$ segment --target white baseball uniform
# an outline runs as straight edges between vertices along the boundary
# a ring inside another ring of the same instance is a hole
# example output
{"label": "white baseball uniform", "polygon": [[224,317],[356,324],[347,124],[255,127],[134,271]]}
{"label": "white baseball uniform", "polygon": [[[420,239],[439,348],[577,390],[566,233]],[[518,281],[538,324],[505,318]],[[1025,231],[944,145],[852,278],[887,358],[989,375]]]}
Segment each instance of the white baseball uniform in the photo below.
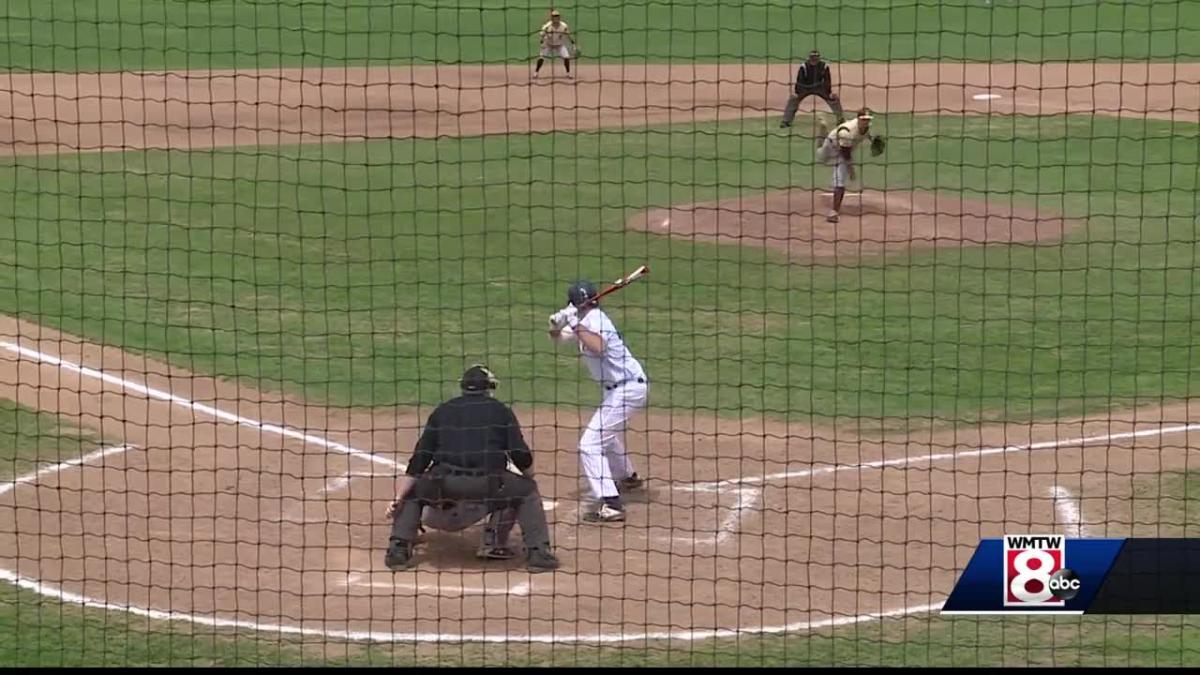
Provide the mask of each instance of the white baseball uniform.
{"label": "white baseball uniform", "polygon": [[827,165],[834,164],[833,183],[834,188],[844,188],[849,175],[849,163],[842,155],[840,148],[855,148],[867,137],[859,128],[857,118],[841,123],[827,135],[819,149],[817,155],[818,159]]}
{"label": "white baseball uniform", "polygon": [[556,27],[552,21],[548,21],[540,28],[541,53],[542,58],[552,58],[557,56],[563,59],[570,59],[571,55],[568,44],[574,41],[566,21],[560,21]]}
{"label": "white baseball uniform", "polygon": [[629,418],[636,412],[646,406],[648,395],[647,379],[641,364],[631,353],[610,318],[599,307],[593,307],[580,318],[579,324],[589,331],[602,336],[605,346],[602,354],[593,354],[579,344],[580,354],[591,375],[602,387],[603,401],[590,420],[580,439],[580,449],[583,472],[592,493],[597,499],[619,495],[616,483],[634,474],[634,468],[627,454],[623,437]]}

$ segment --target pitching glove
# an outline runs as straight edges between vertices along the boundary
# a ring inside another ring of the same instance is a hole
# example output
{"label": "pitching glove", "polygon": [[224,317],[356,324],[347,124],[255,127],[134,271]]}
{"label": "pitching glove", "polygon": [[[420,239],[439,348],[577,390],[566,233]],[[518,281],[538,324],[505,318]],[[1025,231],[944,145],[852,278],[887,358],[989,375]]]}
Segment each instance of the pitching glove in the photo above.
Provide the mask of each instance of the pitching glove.
{"label": "pitching glove", "polygon": [[871,141],[870,147],[870,151],[873,156],[879,156],[886,150],[886,139],[881,136],[874,136]]}

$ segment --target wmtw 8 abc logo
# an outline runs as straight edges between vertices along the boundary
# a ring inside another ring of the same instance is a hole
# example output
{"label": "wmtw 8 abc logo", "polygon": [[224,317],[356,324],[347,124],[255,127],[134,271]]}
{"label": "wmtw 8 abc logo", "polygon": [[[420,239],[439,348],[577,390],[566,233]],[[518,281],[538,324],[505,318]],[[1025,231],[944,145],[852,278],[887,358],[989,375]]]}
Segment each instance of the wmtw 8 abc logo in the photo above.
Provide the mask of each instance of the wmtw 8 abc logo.
{"label": "wmtw 8 abc logo", "polygon": [[1065,537],[1058,535],[1005,535],[1003,553],[1004,607],[1060,607],[1077,595],[1080,589],[1080,580],[1075,572],[1066,567],[1065,552]]}

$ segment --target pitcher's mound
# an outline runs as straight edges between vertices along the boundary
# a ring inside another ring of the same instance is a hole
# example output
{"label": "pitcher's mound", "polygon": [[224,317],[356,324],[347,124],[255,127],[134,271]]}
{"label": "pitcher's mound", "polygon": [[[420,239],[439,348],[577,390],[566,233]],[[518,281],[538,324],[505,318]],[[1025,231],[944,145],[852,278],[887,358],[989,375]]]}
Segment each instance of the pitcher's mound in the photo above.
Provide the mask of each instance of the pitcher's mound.
{"label": "pitcher's mound", "polygon": [[714,202],[654,209],[637,214],[627,225],[635,229],[705,241],[775,247],[795,257],[850,257],[904,252],[910,247],[956,246],[1022,242],[1045,243],[1058,241],[1072,224],[1061,216],[1003,202],[968,199],[959,194],[897,191],[846,193],[838,224],[825,221],[832,204],[832,193],[826,190],[805,190],[795,189],[746,196]]}

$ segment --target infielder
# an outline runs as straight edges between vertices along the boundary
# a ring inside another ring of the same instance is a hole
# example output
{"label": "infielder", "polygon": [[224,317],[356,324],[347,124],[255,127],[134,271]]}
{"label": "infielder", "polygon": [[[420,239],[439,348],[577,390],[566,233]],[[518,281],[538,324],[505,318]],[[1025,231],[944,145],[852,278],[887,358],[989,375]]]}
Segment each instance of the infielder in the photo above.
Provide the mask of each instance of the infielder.
{"label": "infielder", "polygon": [[638,489],[643,484],[627,454],[622,436],[631,415],[646,406],[648,394],[647,378],[640,362],[632,355],[615,326],[596,301],[597,289],[591,282],[584,280],[573,284],[567,289],[568,305],[550,317],[550,337],[557,341],[577,341],[579,352],[591,375],[602,386],[603,402],[588,423],[579,444],[582,469],[592,494],[599,502],[597,508],[582,517],[585,522],[599,523],[624,521],[625,513],[620,492]]}
{"label": "infielder", "polygon": [[562,21],[560,11],[552,10],[550,15],[551,19],[542,26],[539,32],[540,54],[535,67],[533,78],[538,78],[546,58],[558,57],[562,59],[568,79],[572,79],[570,64],[573,53],[579,53],[579,47],[566,22]]}
{"label": "infielder", "polygon": [[[827,222],[838,223],[840,210],[845,194],[846,181],[855,179],[855,172],[853,164],[853,150],[865,139],[871,139],[872,154],[878,155],[883,152],[884,140],[881,136],[872,136],[869,132],[870,122],[873,118],[871,112],[865,108],[858,111],[856,118],[840,124],[832,131],[825,134],[824,140],[817,152],[817,159],[827,165],[833,165],[833,207],[827,217]],[[823,132],[825,125],[821,122]]]}
{"label": "infielder", "polygon": [[815,95],[823,99],[836,115],[839,125],[845,118],[839,97],[832,90],[832,78],[829,66],[822,61],[819,52],[815,49],[810,52],[808,61],[802,64],[798,70],[793,93],[788,100],[780,127],[786,128],[791,126],[801,102],[810,95]]}

